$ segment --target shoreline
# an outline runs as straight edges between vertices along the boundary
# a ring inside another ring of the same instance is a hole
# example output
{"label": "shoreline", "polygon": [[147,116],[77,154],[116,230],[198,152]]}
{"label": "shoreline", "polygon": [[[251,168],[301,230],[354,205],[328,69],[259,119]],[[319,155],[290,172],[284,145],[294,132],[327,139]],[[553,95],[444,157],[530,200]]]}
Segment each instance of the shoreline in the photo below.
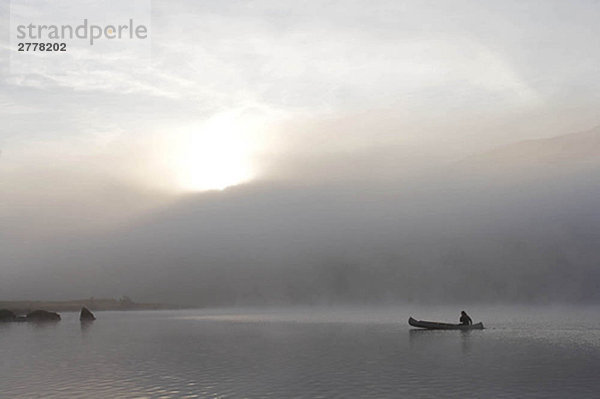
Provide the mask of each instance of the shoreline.
{"label": "shoreline", "polygon": [[181,306],[157,303],[137,303],[125,297],[120,299],[109,298],[95,299],[96,298],[57,301],[50,301],[40,300],[30,301],[26,300],[14,301],[0,301],[0,309],[7,309],[17,314],[23,314],[35,310],[43,310],[57,312],[79,312],[83,306],[93,311],[114,311],[145,310],[166,310],[181,309]]}

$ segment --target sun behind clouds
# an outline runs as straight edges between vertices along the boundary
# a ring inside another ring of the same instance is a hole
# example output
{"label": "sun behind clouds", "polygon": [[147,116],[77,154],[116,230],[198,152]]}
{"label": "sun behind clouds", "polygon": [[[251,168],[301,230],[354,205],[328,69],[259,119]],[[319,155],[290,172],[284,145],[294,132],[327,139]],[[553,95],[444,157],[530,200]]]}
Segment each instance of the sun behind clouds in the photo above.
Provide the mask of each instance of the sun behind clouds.
{"label": "sun behind clouds", "polygon": [[255,123],[242,119],[231,113],[222,113],[202,124],[188,126],[182,129],[179,144],[173,159],[173,166],[176,177],[178,188],[185,191],[196,191],[219,190],[249,181],[256,177],[256,168],[253,162],[253,158],[258,144],[254,135],[256,128]]}

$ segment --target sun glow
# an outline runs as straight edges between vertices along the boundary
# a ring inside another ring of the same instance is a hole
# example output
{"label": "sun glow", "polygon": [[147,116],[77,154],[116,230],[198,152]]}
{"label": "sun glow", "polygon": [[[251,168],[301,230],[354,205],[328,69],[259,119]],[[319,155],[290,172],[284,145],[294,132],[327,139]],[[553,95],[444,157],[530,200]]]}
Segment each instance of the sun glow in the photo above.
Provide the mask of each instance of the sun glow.
{"label": "sun glow", "polygon": [[257,145],[255,136],[256,124],[251,121],[243,121],[233,115],[221,114],[212,118],[203,124],[187,127],[181,133],[181,140],[175,161],[175,172],[179,187],[187,191],[221,190],[253,179],[256,175],[256,170],[252,159]]}

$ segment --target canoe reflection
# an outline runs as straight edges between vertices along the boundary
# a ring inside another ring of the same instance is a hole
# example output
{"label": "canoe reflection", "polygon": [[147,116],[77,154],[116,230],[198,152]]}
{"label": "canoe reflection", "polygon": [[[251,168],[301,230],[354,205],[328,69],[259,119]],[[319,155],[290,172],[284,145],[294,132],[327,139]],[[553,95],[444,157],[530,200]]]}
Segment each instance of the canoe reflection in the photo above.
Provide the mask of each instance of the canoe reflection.
{"label": "canoe reflection", "polygon": [[419,350],[427,349],[432,347],[439,348],[440,344],[446,346],[448,350],[451,350],[459,344],[464,355],[465,354],[471,352],[474,331],[470,330],[437,330],[415,329],[409,329],[409,341],[410,347]]}

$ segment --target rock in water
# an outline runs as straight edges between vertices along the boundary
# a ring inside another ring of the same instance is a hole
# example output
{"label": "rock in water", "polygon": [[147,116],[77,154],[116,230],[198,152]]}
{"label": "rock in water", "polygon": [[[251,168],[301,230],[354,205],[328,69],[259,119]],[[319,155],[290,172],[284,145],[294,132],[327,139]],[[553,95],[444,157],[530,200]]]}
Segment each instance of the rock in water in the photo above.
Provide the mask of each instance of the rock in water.
{"label": "rock in water", "polygon": [[61,319],[60,315],[58,313],[46,311],[44,310],[36,310],[27,314],[26,319],[29,321],[60,321]]}
{"label": "rock in water", "polygon": [[84,306],[84,307],[81,308],[80,317],[80,321],[92,321],[96,319],[92,312]]}
{"label": "rock in water", "polygon": [[16,320],[16,316],[12,311],[5,309],[0,309],[0,322],[7,322],[14,321]]}

